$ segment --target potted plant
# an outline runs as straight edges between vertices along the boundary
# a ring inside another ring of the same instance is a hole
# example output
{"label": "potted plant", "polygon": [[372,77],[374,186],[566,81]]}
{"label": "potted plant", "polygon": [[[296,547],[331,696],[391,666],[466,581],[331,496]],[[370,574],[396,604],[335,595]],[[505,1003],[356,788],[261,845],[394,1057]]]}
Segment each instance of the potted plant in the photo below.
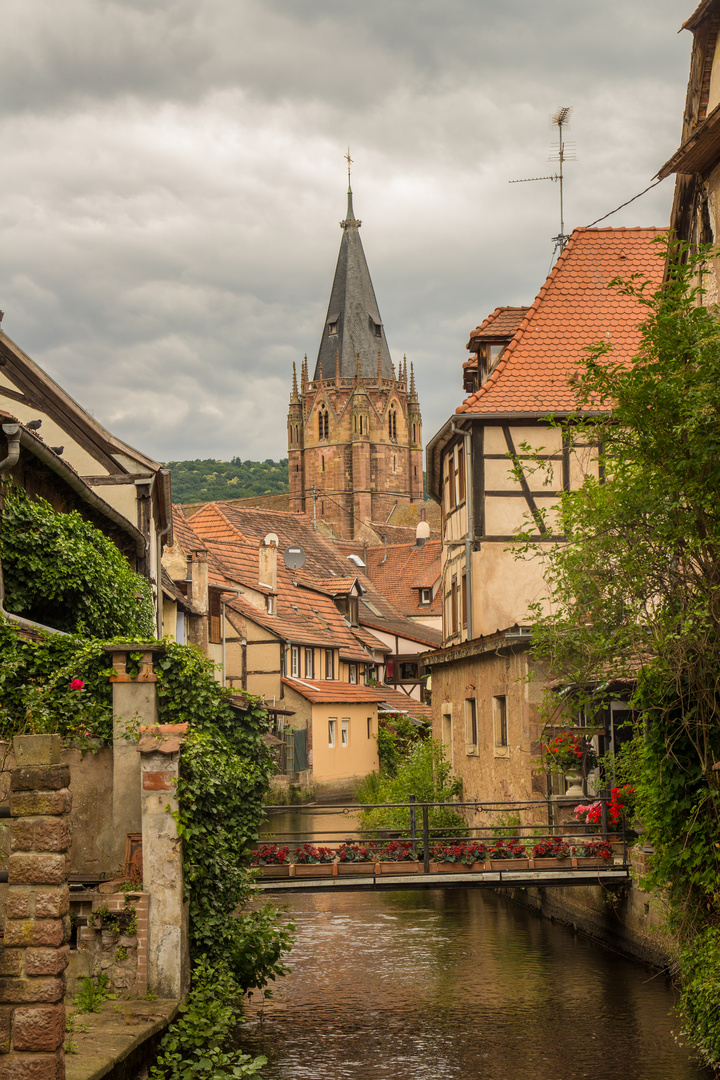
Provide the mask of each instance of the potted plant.
{"label": "potted plant", "polygon": [[490,863],[490,869],[504,871],[518,869],[526,869],[529,865],[527,850],[523,841],[518,838],[509,838],[495,840],[487,853]]}
{"label": "potted plant", "polygon": [[420,863],[417,858],[417,852],[413,852],[413,845],[411,841],[392,840],[376,850],[376,874],[416,873],[420,872]]}
{"label": "potted plant", "polygon": [[[616,830],[625,822],[633,817],[635,804],[635,789],[631,786],[626,784],[621,787],[612,787],[610,797],[607,801],[607,825],[609,830]],[[580,804],[574,808],[573,812],[578,822],[590,827],[599,829],[602,825],[602,803],[598,800],[592,803]]]}
{"label": "potted plant", "polygon": [[319,846],[307,842],[293,851],[294,864],[293,869],[295,877],[309,877],[332,876],[334,872],[334,864],[335,852],[331,848]]}
{"label": "potted plant", "polygon": [[261,867],[263,878],[281,878],[289,876],[289,847],[276,844],[264,844],[252,853],[252,865]]}
{"label": "potted plant", "polygon": [[337,873],[341,875],[374,874],[375,853],[372,848],[350,841],[346,841],[339,845],[337,852]]}
{"label": "potted plant", "polygon": [[573,847],[573,861],[578,868],[607,865],[613,857],[612,845],[608,842],[603,840],[589,840]]}
{"label": "potted plant", "polygon": [[440,843],[434,845],[431,854],[434,864],[434,872],[482,872],[485,868],[485,859],[489,851],[483,842],[475,841],[462,841],[456,844],[448,845]]}
{"label": "potted plant", "polygon": [[536,869],[551,869],[563,867],[567,868],[572,866],[571,859],[573,852],[569,844],[559,837],[546,837],[537,842],[532,849],[532,856]]}
{"label": "potted plant", "polygon": [[576,796],[583,796],[582,779],[597,766],[597,754],[589,739],[573,730],[565,730],[547,742],[543,751],[543,761],[548,771],[564,774],[571,784],[566,794]]}

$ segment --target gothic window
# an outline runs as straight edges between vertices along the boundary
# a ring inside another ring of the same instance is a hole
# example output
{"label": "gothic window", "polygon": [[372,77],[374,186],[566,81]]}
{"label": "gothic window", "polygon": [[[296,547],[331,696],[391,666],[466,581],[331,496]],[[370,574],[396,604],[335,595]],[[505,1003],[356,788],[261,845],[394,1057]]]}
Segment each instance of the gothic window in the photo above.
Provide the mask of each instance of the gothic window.
{"label": "gothic window", "polygon": [[397,414],[394,408],[389,411],[389,435],[391,439],[397,439]]}
{"label": "gothic window", "polygon": [[329,436],[329,414],[323,403],[319,406],[318,421],[318,437],[321,439],[327,439]]}
{"label": "gothic window", "polygon": [[321,470],[324,474],[325,470],[325,461],[324,454],[321,458]]}

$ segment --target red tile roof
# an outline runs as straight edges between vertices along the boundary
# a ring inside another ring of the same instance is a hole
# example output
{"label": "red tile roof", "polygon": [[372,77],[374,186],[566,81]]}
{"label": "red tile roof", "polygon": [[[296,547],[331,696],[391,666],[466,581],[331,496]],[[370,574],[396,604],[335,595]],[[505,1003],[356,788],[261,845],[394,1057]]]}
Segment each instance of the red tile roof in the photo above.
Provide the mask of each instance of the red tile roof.
{"label": "red tile roof", "polygon": [[601,340],[611,343],[613,361],[629,361],[638,348],[642,310],[635,299],[607,287],[613,278],[638,273],[659,288],[664,268],[663,251],[651,242],[667,230],[654,228],[618,228],[596,229],[575,229],[566,247],[494,370],[482,387],[459,406],[456,412],[504,416],[543,416],[556,412],[571,412],[577,407],[569,381],[589,345]]}
{"label": "red tile roof", "polygon": [[439,592],[430,604],[420,604],[420,588],[433,588],[441,574],[441,540],[428,540],[422,548],[414,544],[390,544],[385,548],[370,548],[367,552],[367,575],[385,596],[389,598],[404,616],[428,616],[442,613],[442,598]]}
{"label": "red tile roof", "polygon": [[479,340],[491,341],[495,339],[503,340],[513,337],[519,328],[529,309],[528,307],[497,307],[476,329],[471,332],[469,341],[466,348],[470,350],[477,350]]}
{"label": "red tile roof", "polygon": [[289,678],[283,677],[282,682],[309,700],[314,703],[374,703],[384,701],[387,688],[383,687],[367,687],[361,684],[352,684],[340,681],[329,680],[325,681]]}
{"label": "red tile roof", "polygon": [[378,688],[383,691],[381,710],[383,706],[387,706],[390,711],[408,714],[416,718],[432,719],[432,706],[424,704],[394,687],[382,686]]}

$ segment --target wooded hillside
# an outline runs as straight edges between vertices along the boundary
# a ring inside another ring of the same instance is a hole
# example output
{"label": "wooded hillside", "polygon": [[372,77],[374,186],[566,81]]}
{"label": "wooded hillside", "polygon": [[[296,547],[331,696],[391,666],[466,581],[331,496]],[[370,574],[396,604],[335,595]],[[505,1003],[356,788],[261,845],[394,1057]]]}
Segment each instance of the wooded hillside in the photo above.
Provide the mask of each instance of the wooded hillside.
{"label": "wooded hillside", "polygon": [[166,466],[171,470],[173,501],[181,504],[243,498],[271,494],[280,494],[288,491],[288,462],[286,458],[277,462],[267,458],[264,462],[243,461],[239,458],[234,458],[229,462],[210,459],[166,462]]}

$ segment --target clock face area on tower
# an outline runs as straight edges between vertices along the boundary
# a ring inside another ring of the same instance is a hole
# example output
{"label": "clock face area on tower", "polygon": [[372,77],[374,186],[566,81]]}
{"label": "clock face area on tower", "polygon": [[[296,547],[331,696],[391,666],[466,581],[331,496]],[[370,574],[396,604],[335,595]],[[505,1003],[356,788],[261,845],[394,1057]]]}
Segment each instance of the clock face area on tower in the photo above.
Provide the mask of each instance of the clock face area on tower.
{"label": "clock face area on tower", "polygon": [[423,502],[422,424],[413,371],[404,356],[395,372],[359,232],[361,222],[355,218],[350,188],[339,253],[313,376],[309,375],[307,355],[301,363],[299,386],[295,364],[288,417],[290,509],[314,514],[338,538],[353,539],[366,521],[384,522],[397,504]]}

